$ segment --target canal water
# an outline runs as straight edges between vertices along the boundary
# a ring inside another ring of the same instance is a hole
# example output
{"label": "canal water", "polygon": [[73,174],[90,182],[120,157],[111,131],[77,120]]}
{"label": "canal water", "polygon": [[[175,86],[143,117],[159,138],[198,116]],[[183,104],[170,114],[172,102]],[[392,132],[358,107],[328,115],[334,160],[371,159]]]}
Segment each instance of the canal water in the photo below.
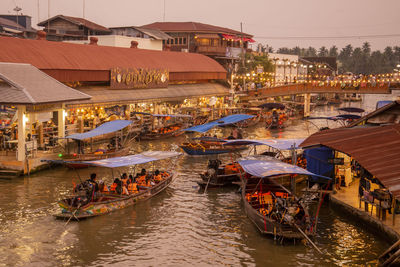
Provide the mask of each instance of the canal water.
{"label": "canal water", "polygon": [[[200,191],[196,183],[199,179],[199,173],[205,170],[208,158],[200,157],[191,157],[186,155],[174,161],[161,161],[158,167],[169,167],[176,163],[175,170],[179,171],[179,177],[162,193],[149,200],[113,213],[79,222],[71,222],[67,224],[52,217],[58,210],[56,202],[71,192],[72,184],[80,182],[76,172],[62,168],[47,170],[25,178],[10,180],[0,180],[0,266],[213,266],[334,266],[363,265],[376,259],[390,244],[361,227],[360,223],[352,221],[334,211],[327,205],[322,206],[315,243],[326,255],[320,255],[304,243],[280,245],[271,238],[262,236],[246,216],[237,189],[211,189],[205,194]],[[260,125],[247,131],[249,137],[267,138],[271,137],[290,138],[303,138],[317,130],[315,126],[302,120],[293,120],[285,130],[268,131]],[[167,150],[175,147],[186,138],[181,135],[179,138],[134,144],[132,151],[139,152],[145,150]],[[87,179],[91,172],[97,172],[99,177],[111,183],[110,170],[92,168],[83,170],[78,173],[82,179]],[[324,107],[313,112],[315,116],[337,114],[336,108]],[[326,126],[326,121],[314,121],[315,125]],[[221,160],[229,161],[231,157],[224,155]],[[132,169],[125,169],[120,172],[132,172]]]}

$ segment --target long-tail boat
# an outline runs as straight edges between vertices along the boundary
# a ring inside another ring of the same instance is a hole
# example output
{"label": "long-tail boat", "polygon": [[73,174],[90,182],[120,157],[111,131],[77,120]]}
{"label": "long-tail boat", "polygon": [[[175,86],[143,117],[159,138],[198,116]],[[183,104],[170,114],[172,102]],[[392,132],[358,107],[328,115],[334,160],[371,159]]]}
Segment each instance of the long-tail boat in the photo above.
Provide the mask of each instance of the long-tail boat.
{"label": "long-tail boat", "polygon": [[[94,198],[89,197],[95,195],[91,193],[84,195],[76,195],[60,200],[58,203],[62,212],[54,215],[58,219],[78,220],[90,217],[99,216],[133,205],[139,201],[148,199],[161,192],[168,187],[176,175],[172,166],[170,170],[160,171],[163,175],[162,180],[150,187],[138,186],[138,193],[125,195],[114,193],[102,193]],[[116,168],[136,165],[172,158],[181,155],[181,153],[173,151],[149,151],[139,154],[126,156],[87,162],[82,162],[95,167]]]}
{"label": "long-tail boat", "polygon": [[[116,120],[107,122],[92,130],[84,133],[73,134],[64,138],[74,140],[78,143],[77,151],[72,153],[60,154],[61,163],[70,168],[79,168],[88,167],[89,165],[81,161],[87,161],[103,159],[127,155],[129,154],[130,148],[125,144],[129,143],[126,137],[122,139],[122,134],[117,134],[112,138],[107,147],[103,149],[99,148],[94,151],[91,146],[90,152],[85,151],[85,143],[95,138],[113,133],[117,133],[132,124],[133,122],[129,120]],[[66,148],[69,149],[68,143]]]}
{"label": "long-tail boat", "polygon": [[[189,122],[184,122],[180,121],[182,122],[177,122],[168,124],[158,128],[155,128],[151,130],[147,129],[140,134],[137,138],[137,139],[144,140],[157,140],[163,138],[175,137],[180,135],[184,133],[183,132],[182,129],[189,126]],[[188,115],[176,114],[151,114],[153,118],[163,119],[170,120],[171,118],[188,119],[192,119],[192,116]]]}
{"label": "long-tail boat", "polygon": [[329,179],[329,178],[315,174],[294,165],[287,164],[268,156],[258,157],[253,157],[240,158],[239,163],[246,173],[250,175],[242,180],[242,197],[246,213],[249,218],[261,233],[284,239],[301,239],[306,238],[309,242],[313,242],[308,237],[315,235],[316,223],[311,218],[307,206],[292,193],[283,186],[274,180],[281,176],[286,176],[294,174],[309,176],[316,176]]}
{"label": "long-tail boat", "polygon": [[[226,141],[222,139],[215,139],[209,140],[199,138],[201,139],[193,139],[180,145],[184,152],[190,155],[207,155],[228,153],[240,150],[246,148],[243,146],[234,148],[224,147],[223,144]],[[241,121],[249,119],[254,117],[253,115],[241,114],[235,114],[201,125],[191,127],[183,130],[183,131],[188,132],[195,132],[204,133],[213,128],[219,126],[221,127],[234,124]]]}
{"label": "long-tail boat", "polygon": [[[302,167],[306,167],[306,163],[300,152],[298,154],[298,145],[304,141],[304,139],[238,139],[236,140],[228,140],[224,143],[224,147],[246,146],[252,146],[253,153],[257,155],[257,147],[264,146],[268,147],[268,150],[259,151],[260,155],[269,155],[285,162],[290,163],[294,160],[296,161],[296,165]],[[218,159],[216,160],[210,160],[206,171],[200,174],[202,180],[197,183],[202,187],[216,187],[229,186],[240,181],[240,178],[245,175],[244,171],[239,164],[235,161],[228,164],[222,165]],[[296,159],[292,159],[292,153],[293,148],[296,152]]]}

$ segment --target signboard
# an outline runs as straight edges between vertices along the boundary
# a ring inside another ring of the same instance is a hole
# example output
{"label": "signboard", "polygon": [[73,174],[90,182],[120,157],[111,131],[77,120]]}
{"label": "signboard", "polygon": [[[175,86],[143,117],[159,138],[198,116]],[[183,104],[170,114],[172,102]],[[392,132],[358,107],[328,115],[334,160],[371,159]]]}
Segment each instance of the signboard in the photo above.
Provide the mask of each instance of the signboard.
{"label": "signboard", "polygon": [[264,72],[264,70],[263,66],[259,65],[256,67],[256,70],[257,74],[260,74]]}
{"label": "signboard", "polygon": [[169,79],[169,74],[168,70],[154,69],[148,69],[126,68],[112,68],[110,71],[110,89],[122,89],[145,88],[167,88]]}
{"label": "signboard", "polygon": [[344,165],[344,158],[329,158],[328,161],[328,163],[338,165]]}

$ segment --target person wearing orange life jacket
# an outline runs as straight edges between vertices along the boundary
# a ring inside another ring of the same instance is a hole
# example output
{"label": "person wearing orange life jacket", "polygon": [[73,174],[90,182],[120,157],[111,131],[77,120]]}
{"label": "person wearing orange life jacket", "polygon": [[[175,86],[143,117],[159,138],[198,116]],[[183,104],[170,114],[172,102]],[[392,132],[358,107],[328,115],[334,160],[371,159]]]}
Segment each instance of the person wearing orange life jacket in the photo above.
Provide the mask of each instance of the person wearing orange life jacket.
{"label": "person wearing orange life jacket", "polygon": [[129,194],[134,194],[138,193],[137,183],[135,182],[131,182],[133,183],[129,183],[128,188],[127,187]]}
{"label": "person wearing orange life jacket", "polygon": [[101,180],[99,182],[99,189],[101,193],[109,193],[109,191],[108,186],[103,182],[105,181]]}
{"label": "person wearing orange life jacket", "polygon": [[123,184],[123,186],[127,186],[128,181],[128,177],[126,173],[123,173],[121,177],[121,180]]}
{"label": "person wearing orange life jacket", "polygon": [[162,181],[162,175],[161,175],[159,170],[156,170],[154,174],[154,179],[156,183],[158,183]]}

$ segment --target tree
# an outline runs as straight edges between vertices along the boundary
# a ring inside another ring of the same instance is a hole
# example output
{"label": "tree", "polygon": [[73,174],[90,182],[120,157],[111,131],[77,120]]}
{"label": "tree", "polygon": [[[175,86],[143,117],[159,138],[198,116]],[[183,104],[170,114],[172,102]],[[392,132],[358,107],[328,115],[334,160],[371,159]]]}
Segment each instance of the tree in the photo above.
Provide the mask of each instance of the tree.
{"label": "tree", "polygon": [[279,48],[277,51],[277,53],[284,54],[290,54],[290,49],[286,47],[282,47],[284,48]]}
{"label": "tree", "polygon": [[318,54],[319,57],[324,57],[328,56],[329,51],[327,49],[325,46],[323,46],[319,49]]}
{"label": "tree", "polygon": [[305,54],[305,56],[309,57],[313,57],[317,56],[317,50],[314,48],[310,46],[306,51]]}
{"label": "tree", "polygon": [[334,44],[329,50],[329,54],[327,54],[331,57],[338,57],[338,49]]}

